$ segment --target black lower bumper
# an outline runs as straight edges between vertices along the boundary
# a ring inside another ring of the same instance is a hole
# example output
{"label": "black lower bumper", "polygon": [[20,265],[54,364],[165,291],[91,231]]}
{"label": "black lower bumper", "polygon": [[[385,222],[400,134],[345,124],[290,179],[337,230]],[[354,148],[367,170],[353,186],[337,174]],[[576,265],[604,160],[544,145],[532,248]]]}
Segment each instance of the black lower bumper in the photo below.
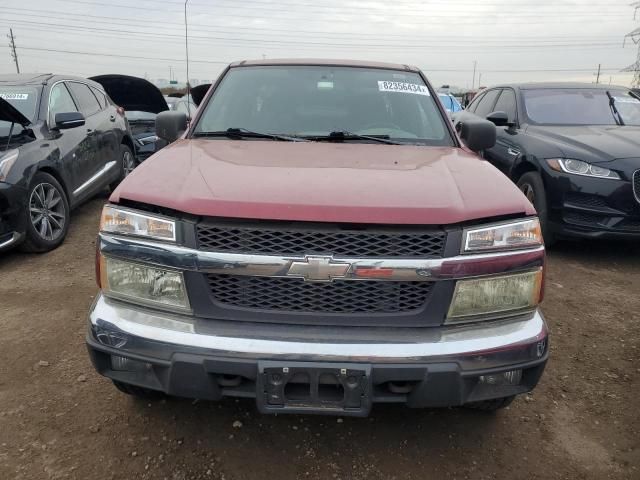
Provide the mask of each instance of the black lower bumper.
{"label": "black lower bumper", "polygon": [[[116,381],[164,392],[169,395],[215,401],[227,397],[255,398],[260,411],[264,413],[314,413],[359,416],[367,416],[373,403],[401,403],[414,408],[459,406],[467,403],[511,396],[528,392],[536,386],[543,372],[547,359],[548,351],[538,360],[483,370],[464,371],[457,362],[441,362],[414,364],[396,364],[276,361],[209,356],[203,353],[175,353],[167,360],[129,353],[97,342],[90,331],[87,341],[91,361],[99,373]],[[501,384],[493,380],[502,378],[502,373],[522,369],[522,375],[517,384]]]}

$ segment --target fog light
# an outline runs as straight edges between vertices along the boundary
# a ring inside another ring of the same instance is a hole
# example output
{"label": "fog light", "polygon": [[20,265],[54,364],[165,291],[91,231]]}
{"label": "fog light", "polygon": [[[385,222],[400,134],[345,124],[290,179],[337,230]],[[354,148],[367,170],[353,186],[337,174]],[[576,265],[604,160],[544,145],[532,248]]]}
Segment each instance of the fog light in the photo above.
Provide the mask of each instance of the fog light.
{"label": "fog light", "polygon": [[152,369],[152,365],[148,363],[130,359],[121,356],[111,355],[111,366],[113,370],[118,371],[145,372]]}
{"label": "fog light", "polygon": [[509,371],[497,374],[485,375],[479,377],[479,383],[496,386],[502,386],[509,385],[514,386],[520,384],[522,377],[522,369],[517,370]]}

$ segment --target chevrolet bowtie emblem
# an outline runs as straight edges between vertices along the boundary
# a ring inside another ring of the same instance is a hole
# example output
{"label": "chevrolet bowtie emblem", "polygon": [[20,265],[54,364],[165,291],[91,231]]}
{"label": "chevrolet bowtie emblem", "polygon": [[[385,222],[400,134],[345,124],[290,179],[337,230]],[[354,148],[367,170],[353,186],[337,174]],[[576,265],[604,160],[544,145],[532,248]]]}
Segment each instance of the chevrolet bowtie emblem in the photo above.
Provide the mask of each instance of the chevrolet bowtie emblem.
{"label": "chevrolet bowtie emblem", "polygon": [[329,282],[335,278],[345,277],[351,267],[351,263],[336,261],[330,256],[306,256],[304,261],[296,261],[292,262],[286,275],[290,276],[301,277],[306,281]]}

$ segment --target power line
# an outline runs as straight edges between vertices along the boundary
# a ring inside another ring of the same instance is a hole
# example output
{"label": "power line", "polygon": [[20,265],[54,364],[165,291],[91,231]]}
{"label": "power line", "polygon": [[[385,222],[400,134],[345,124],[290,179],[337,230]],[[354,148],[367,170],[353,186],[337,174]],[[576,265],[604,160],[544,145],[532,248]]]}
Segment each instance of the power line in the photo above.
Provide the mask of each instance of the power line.
{"label": "power line", "polygon": [[[476,42],[470,45],[460,44],[453,44],[446,41],[438,43],[432,42],[409,44],[405,43],[391,43],[387,42],[379,44],[363,43],[312,42],[296,40],[276,40],[260,38],[243,38],[219,36],[212,36],[190,35],[189,38],[193,40],[214,40],[228,44],[242,46],[258,46],[271,45],[277,47],[286,47],[291,49],[327,47],[354,49],[397,50],[417,50],[428,48],[466,49],[473,51],[495,48],[505,51],[522,50],[535,50],[549,48],[561,48],[610,47],[620,45],[616,42],[584,43],[586,42],[570,43],[537,44],[527,43],[516,44],[512,43],[508,44],[500,43],[493,44]],[[183,35],[157,34],[120,29],[107,29],[57,23],[53,24],[42,22],[14,21],[12,23],[21,23],[30,25],[47,26],[52,30],[62,30],[66,34],[68,29],[79,31],[113,33],[118,38],[123,34],[139,36],[147,36],[155,38],[164,39],[168,42],[174,44],[168,38],[183,39]]]}
{"label": "power line", "polygon": [[[81,21],[66,16],[81,17],[85,22],[87,18],[105,20],[113,20],[117,22],[103,21],[92,21],[92,24],[99,23],[109,25],[121,25],[125,22],[132,22],[136,28],[140,28],[140,22],[135,19],[99,15],[79,14],[46,10],[40,10],[20,8],[13,8],[7,14],[21,17],[45,19],[60,18],[69,21]],[[399,37],[406,40],[408,34],[338,32],[332,31],[318,31],[287,29],[270,29],[259,27],[228,27],[212,24],[192,24],[191,27],[198,26],[206,27],[209,32],[212,27],[225,34],[225,30],[235,33],[247,31],[285,32],[280,36],[293,36],[300,38],[292,33],[319,34],[333,37],[347,35],[359,37],[372,36],[378,39],[383,39],[387,37]],[[585,38],[592,40],[599,37],[595,36],[572,36],[552,37],[545,34],[537,36],[523,36],[519,35],[514,39],[523,40],[536,39],[537,42],[551,42],[560,40]],[[152,24],[182,27],[179,23],[154,20],[146,20],[144,26],[150,28]],[[483,34],[483,38],[494,38],[496,42],[503,44],[510,39],[501,35],[492,37]],[[463,37],[456,33],[452,38],[461,41],[478,42],[478,38]],[[411,39],[434,38],[434,36],[416,34],[411,32]],[[17,10],[39,13],[38,15],[13,12]],[[616,37],[608,35],[599,38],[615,39]],[[435,38],[447,38],[437,34]],[[164,35],[155,34],[159,37]],[[200,30],[191,28],[198,32]]]}

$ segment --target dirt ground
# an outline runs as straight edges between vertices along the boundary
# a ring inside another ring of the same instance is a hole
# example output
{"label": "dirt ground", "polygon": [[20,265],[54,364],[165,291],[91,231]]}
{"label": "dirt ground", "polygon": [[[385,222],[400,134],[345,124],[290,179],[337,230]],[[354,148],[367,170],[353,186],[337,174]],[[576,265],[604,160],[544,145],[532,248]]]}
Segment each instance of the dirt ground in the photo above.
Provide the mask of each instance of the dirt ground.
{"label": "dirt ground", "polygon": [[460,409],[415,411],[397,406],[376,406],[368,419],[303,416],[260,416],[251,400],[216,403],[171,399],[149,404],[125,396],[92,370],[84,345],[86,314],[97,289],[94,280],[94,247],[102,196],[74,212],[68,240],[56,251],[39,256],[14,252],[0,255],[0,479],[238,479],[607,479],[640,479],[640,245],[608,243],[561,243],[549,253],[546,298],[543,306],[551,331],[551,359],[541,383],[532,395],[519,398],[510,408],[492,416]]}

